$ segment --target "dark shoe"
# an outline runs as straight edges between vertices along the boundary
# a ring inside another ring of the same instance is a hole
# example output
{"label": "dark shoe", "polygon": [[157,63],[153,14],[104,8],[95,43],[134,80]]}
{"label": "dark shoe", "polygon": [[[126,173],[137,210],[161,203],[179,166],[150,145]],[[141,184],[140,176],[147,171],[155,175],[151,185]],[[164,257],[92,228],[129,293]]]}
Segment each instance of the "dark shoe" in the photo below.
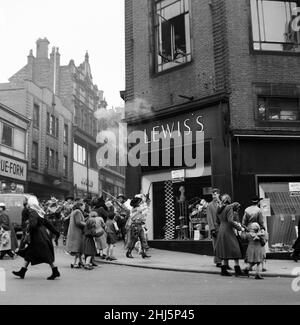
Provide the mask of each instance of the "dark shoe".
{"label": "dark shoe", "polygon": [[17,272],[15,271],[12,272],[14,275],[20,277],[22,279],[26,278],[25,277],[26,271],[27,273],[27,268],[22,267],[20,271]]}
{"label": "dark shoe", "polygon": [[111,261],[111,256],[110,258],[109,256],[105,258],[105,260],[110,261]]}
{"label": "dark shoe", "polygon": [[81,267],[81,265],[79,264],[71,264],[71,268],[74,269],[80,269]]}
{"label": "dark shoe", "polygon": [[58,277],[60,277],[60,274],[57,267],[53,267],[55,268],[52,268],[52,274],[51,276],[46,279],[48,280],[53,280]]}
{"label": "dark shoe", "polygon": [[221,268],[222,267],[222,263],[217,263],[216,266],[217,268]]}
{"label": "dark shoe", "polygon": [[236,266],[234,267],[235,271],[235,275],[236,277],[240,276],[244,276],[245,275],[242,271],[240,267],[241,266]]}
{"label": "dark shoe", "polygon": [[250,276],[249,273],[250,270],[246,268],[246,269],[243,270],[245,276],[249,277]]}
{"label": "dark shoe", "polygon": [[90,264],[94,267],[98,267],[99,265],[94,262],[93,262]]}
{"label": "dark shoe", "polygon": [[16,254],[11,251],[8,251],[7,253],[13,260],[15,256],[15,255]]}
{"label": "dark shoe", "polygon": [[143,253],[141,254],[143,259],[147,258],[151,258],[152,257],[146,254],[147,253]]}
{"label": "dark shoe", "polygon": [[229,271],[230,271],[234,270],[228,265],[226,265],[226,269]]}
{"label": "dark shoe", "polygon": [[267,270],[268,269],[264,268],[263,267],[262,272],[267,272]]}
{"label": "dark shoe", "polygon": [[127,258],[133,259],[133,257],[131,253],[132,252],[127,252],[126,255]]}
{"label": "dark shoe", "polygon": [[225,276],[229,277],[232,276],[227,270],[227,269],[226,265],[222,265],[221,268],[221,276]]}
{"label": "dark shoe", "polygon": [[298,256],[297,256],[293,253],[289,256],[297,263],[298,261]]}
{"label": "dark shoe", "polygon": [[110,261],[116,261],[118,259],[113,256],[111,256],[110,259]]}
{"label": "dark shoe", "polygon": [[255,278],[257,280],[263,280],[264,278],[260,275],[256,275]]}

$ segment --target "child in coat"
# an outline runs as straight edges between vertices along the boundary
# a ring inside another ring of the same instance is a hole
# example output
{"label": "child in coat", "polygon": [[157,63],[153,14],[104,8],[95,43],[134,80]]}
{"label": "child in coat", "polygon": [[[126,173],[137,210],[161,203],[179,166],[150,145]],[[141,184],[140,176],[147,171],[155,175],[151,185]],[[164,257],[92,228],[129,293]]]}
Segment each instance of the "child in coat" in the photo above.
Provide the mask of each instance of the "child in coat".
{"label": "child in coat", "polygon": [[255,279],[259,280],[263,278],[260,273],[260,268],[265,258],[265,251],[264,247],[267,241],[267,233],[262,229],[258,223],[252,223],[249,227],[249,232],[245,234],[249,243],[246,254],[246,259],[249,266],[244,270],[245,274],[249,276],[249,272],[256,264],[256,274]]}
{"label": "child in coat", "polygon": [[92,270],[93,268],[92,262],[97,253],[97,251],[94,238],[95,238],[103,234],[104,233],[97,233],[96,222],[95,218],[98,214],[94,211],[90,213],[89,217],[86,222],[85,229],[84,227],[83,248],[83,253],[85,257],[85,264],[84,268],[88,270]]}
{"label": "child in coat", "polygon": [[107,222],[106,220],[105,228],[107,235],[107,246],[108,244],[107,251],[107,255],[106,260],[113,261],[117,259],[113,256],[113,251],[114,247],[118,240],[118,235],[119,229],[117,225],[117,223],[114,218],[115,216],[116,215],[112,212],[109,212]]}

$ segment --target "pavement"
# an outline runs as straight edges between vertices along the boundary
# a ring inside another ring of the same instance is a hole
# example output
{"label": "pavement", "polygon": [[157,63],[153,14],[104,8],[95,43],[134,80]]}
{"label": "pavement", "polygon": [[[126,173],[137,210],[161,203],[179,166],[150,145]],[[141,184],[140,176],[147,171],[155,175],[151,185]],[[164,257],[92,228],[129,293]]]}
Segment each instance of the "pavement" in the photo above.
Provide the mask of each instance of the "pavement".
{"label": "pavement", "polygon": [[[108,261],[97,258],[97,262],[103,263],[142,268],[163,270],[167,271],[188,272],[193,273],[216,274],[220,274],[220,268],[218,268],[214,265],[212,257],[195,254],[162,250],[150,248],[147,254],[151,256],[151,258],[143,259],[135,250],[132,254],[135,259],[130,259],[125,256],[126,252],[123,243],[118,242],[114,250],[114,256],[118,259],[115,261]],[[297,263],[292,260],[267,260],[266,265],[267,271],[263,273],[263,277],[275,277],[294,278],[300,275],[300,263]],[[244,261],[240,261],[241,268],[247,267]],[[232,260],[230,264],[233,269],[234,264]]]}

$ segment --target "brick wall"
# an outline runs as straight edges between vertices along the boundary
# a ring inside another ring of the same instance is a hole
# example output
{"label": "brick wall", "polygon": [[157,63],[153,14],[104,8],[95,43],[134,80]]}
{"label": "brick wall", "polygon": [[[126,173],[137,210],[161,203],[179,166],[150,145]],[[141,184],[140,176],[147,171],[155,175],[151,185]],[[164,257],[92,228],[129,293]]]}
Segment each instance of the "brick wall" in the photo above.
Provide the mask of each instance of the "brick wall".
{"label": "brick wall", "polygon": [[[255,54],[250,51],[250,34],[251,14],[250,5],[248,0],[226,0],[226,9],[228,32],[228,42],[230,71],[231,97],[230,99],[232,128],[243,129],[261,129],[255,125],[254,115],[255,105],[255,96],[253,90],[252,84],[260,82],[271,83],[296,83],[300,85],[300,56],[267,55],[263,54]],[[272,127],[273,130],[278,129],[286,129],[281,127]],[[294,128],[295,130],[300,128]]]}
{"label": "brick wall", "polygon": [[[126,112],[132,108],[132,102],[135,98],[133,107],[137,110],[141,110],[141,104],[158,109],[183,103],[185,99],[180,99],[178,95],[194,96],[196,99],[205,97],[221,91],[230,92],[230,117],[232,129],[260,130],[267,128],[257,126],[255,119],[256,97],[253,90],[253,83],[273,83],[300,84],[300,56],[269,55],[253,53],[250,42],[251,13],[249,0],[230,0],[190,1],[192,48],[193,62],[176,70],[169,70],[164,73],[153,75],[151,68],[153,64],[153,30],[151,14],[151,0],[143,0],[137,1],[125,0],[126,16],[126,87],[127,97]],[[275,126],[272,130],[299,130],[299,127],[287,128]]]}
{"label": "brick wall", "polygon": [[[191,1],[191,30],[193,53],[193,61],[183,67],[180,67],[175,70],[170,70],[161,74],[153,75],[151,68],[153,64],[153,45],[152,32],[151,5],[152,1],[143,0],[139,1],[134,1],[128,0],[126,3],[126,30],[128,34],[126,37],[126,82],[127,102],[134,98],[137,106],[142,102],[157,109],[161,109],[173,105],[184,103],[186,100],[178,97],[178,95],[193,96],[196,98],[201,98],[214,94],[215,74],[213,33],[212,24],[212,11],[207,1]],[[127,109],[132,106],[127,103]]]}

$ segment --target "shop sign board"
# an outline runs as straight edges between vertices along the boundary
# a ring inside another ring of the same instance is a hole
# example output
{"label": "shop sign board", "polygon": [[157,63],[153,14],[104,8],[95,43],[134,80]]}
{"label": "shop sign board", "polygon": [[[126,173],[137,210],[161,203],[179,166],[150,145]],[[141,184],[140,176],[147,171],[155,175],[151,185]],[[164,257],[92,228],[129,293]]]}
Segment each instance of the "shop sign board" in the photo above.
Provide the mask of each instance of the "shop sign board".
{"label": "shop sign board", "polygon": [[0,175],[6,177],[11,178],[17,180],[26,181],[27,177],[27,164],[13,159],[8,158],[4,156],[0,155]]}
{"label": "shop sign board", "polygon": [[299,196],[300,198],[300,183],[289,183],[289,188],[290,196]]}
{"label": "shop sign board", "polygon": [[267,217],[271,216],[271,203],[270,198],[266,198],[262,200],[260,206],[263,216],[263,217]]}
{"label": "shop sign board", "polygon": [[183,169],[181,170],[176,170],[171,172],[172,177],[172,181],[173,183],[177,183],[184,182],[185,178],[185,170]]}

